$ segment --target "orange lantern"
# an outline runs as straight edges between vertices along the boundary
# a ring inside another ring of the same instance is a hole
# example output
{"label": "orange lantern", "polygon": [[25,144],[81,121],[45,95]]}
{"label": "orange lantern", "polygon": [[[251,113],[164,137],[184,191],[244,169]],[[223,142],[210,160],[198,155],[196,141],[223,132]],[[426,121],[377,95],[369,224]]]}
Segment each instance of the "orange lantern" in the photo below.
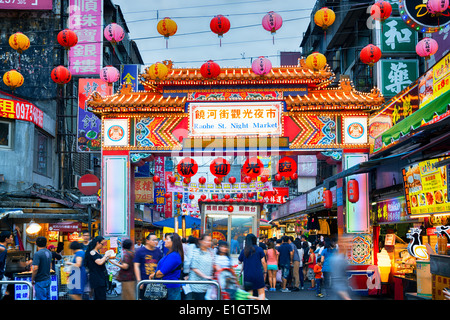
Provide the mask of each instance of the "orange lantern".
{"label": "orange lantern", "polygon": [[9,45],[20,54],[24,53],[22,52],[28,49],[30,45],[30,41],[28,37],[22,33],[18,32],[10,36],[9,41]]}
{"label": "orange lantern", "polygon": [[171,19],[167,17],[165,17],[165,18],[159,21],[157,25],[157,31],[162,35],[163,35],[166,40],[166,49],[168,46],[168,41],[169,37],[174,35],[177,31],[177,24]]}
{"label": "orange lantern", "polygon": [[324,31],[325,41],[326,39],[326,31],[334,22],[336,17],[334,11],[326,7],[323,7],[315,13],[314,18],[314,20],[315,24],[322,28]]}
{"label": "orange lantern", "polygon": [[164,64],[160,62],[158,62],[152,65],[146,70],[148,75],[149,75],[152,80],[159,81],[163,80],[167,75],[169,71],[168,67]]}
{"label": "orange lantern", "polygon": [[10,70],[3,75],[3,81],[14,93],[14,91],[16,88],[21,86],[24,82],[24,78],[18,71],[14,70]]}
{"label": "orange lantern", "polygon": [[326,57],[322,54],[318,52],[314,52],[308,56],[305,61],[306,65],[310,70],[314,71],[318,71],[322,69],[326,66],[327,62]]}
{"label": "orange lantern", "polygon": [[347,183],[347,190],[348,200],[353,203],[356,203],[359,199],[359,185],[358,181],[354,179],[350,179]]}
{"label": "orange lantern", "polygon": [[323,193],[324,207],[328,209],[332,208],[332,194],[331,190],[324,190]]}

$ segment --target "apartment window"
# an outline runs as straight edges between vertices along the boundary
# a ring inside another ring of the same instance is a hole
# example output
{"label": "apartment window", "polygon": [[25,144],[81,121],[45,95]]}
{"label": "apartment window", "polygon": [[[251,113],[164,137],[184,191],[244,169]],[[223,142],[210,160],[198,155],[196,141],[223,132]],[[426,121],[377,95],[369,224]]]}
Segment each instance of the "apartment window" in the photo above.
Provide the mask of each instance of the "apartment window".
{"label": "apartment window", "polygon": [[34,166],[34,171],[42,175],[50,177],[52,173],[52,139],[48,136],[36,129],[35,131]]}
{"label": "apartment window", "polygon": [[0,120],[0,148],[3,149],[8,149],[12,148],[12,137],[13,129],[12,131],[13,126],[13,122],[8,121]]}

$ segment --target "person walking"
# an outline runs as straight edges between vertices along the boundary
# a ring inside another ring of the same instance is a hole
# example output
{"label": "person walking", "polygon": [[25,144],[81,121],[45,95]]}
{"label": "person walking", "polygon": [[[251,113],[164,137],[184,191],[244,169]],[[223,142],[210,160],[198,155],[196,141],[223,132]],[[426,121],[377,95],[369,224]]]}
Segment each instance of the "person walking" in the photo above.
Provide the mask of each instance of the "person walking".
{"label": "person walking", "polygon": [[[211,247],[211,236],[207,234],[202,234],[198,240],[199,246],[193,249],[190,266],[188,279],[194,281],[198,281],[213,280],[214,253]],[[192,296],[194,300],[205,300],[205,296],[206,292],[210,286],[206,284],[189,284],[192,291]]]}
{"label": "person walking", "polygon": [[[184,257],[184,252],[182,242],[180,236],[176,233],[167,233],[165,236],[165,246],[168,250],[166,255],[160,260],[158,264],[155,272],[150,275],[150,279],[175,280],[180,280],[181,276],[181,270],[183,265]],[[167,300],[181,300],[181,284],[166,283],[165,285],[167,288]]]}
{"label": "person walking", "polygon": [[298,237],[294,242],[295,246],[296,244],[296,248],[299,258],[299,263],[298,272],[300,285],[299,289],[303,290],[304,288],[304,281],[303,262],[304,252],[301,241]]}
{"label": "person walking", "polygon": [[[134,270],[137,283],[143,280],[149,280],[150,275],[154,273],[158,263],[163,255],[161,250],[157,247],[158,239],[155,234],[149,234],[145,239],[145,245],[141,248],[136,251],[135,256],[133,261],[134,265]],[[142,284],[139,288],[139,299],[144,299],[145,289],[147,285]]]}
{"label": "person walking", "polygon": [[289,276],[290,268],[291,264],[293,264],[293,256],[294,254],[293,249],[289,244],[288,242],[289,240],[287,236],[283,236],[281,240],[282,240],[282,244],[278,247],[279,255],[279,265],[281,270],[282,276],[282,287],[281,292],[291,292],[290,290],[286,288],[288,276]]}
{"label": "person walking", "polygon": [[[13,237],[12,232],[8,231],[2,231],[0,234],[0,282],[3,278],[5,273],[6,267],[7,249],[8,245],[12,243],[13,241]],[[0,284],[0,299],[2,299],[2,284]]]}
{"label": "person walking", "polygon": [[229,253],[229,246],[227,242],[222,240],[221,239],[218,243],[218,249],[215,257],[215,261],[214,268],[216,272],[226,268],[232,268],[232,262],[231,257]]}
{"label": "person walking", "polygon": [[316,295],[318,297],[324,297],[324,296],[321,292],[321,287],[323,275],[322,274],[322,263],[321,261],[317,261],[317,262],[315,265],[313,270],[315,275],[315,279]]}
{"label": "person walking", "polygon": [[279,253],[277,249],[276,251],[275,244],[272,240],[268,244],[267,257],[266,255],[267,261],[267,265],[268,279],[270,288],[269,291],[276,291],[276,275],[278,270],[279,258]]}
{"label": "person walking", "polygon": [[106,263],[110,257],[107,255],[101,255],[100,251],[106,243],[106,240],[102,236],[98,236],[93,239],[89,242],[85,255],[85,265],[88,271],[90,288],[93,290],[93,296],[94,300],[106,300],[106,295],[108,282],[108,276],[106,268]]}
{"label": "person walking", "polygon": [[307,271],[307,279],[311,281],[311,288],[310,286],[309,290],[314,290],[315,288],[315,277],[314,268],[317,262],[316,257],[314,252],[316,247],[312,246],[310,247],[309,248],[309,255],[307,265],[308,270]]}
{"label": "person walking", "polygon": [[72,261],[68,261],[64,264],[70,266],[71,273],[70,273],[68,286],[69,288],[69,295],[72,300],[82,300],[82,298],[87,279],[86,270],[84,263],[85,256],[85,252],[83,249],[83,245],[79,242],[75,241],[71,242],[69,247],[73,253],[73,257]]}
{"label": "person walking", "polygon": [[323,284],[323,288],[325,289],[325,293],[327,293],[326,289],[330,289],[332,285],[331,280],[331,268],[330,263],[331,257],[336,253],[336,249],[335,242],[326,237],[325,242],[325,246],[322,252],[321,256],[322,266],[322,270],[324,279]]}
{"label": "person walking", "polygon": [[134,247],[131,239],[125,239],[122,243],[122,258],[121,262],[118,262],[113,259],[110,260],[110,262],[120,268],[120,269],[117,275],[117,279],[122,285],[122,300],[135,300],[135,294],[136,278],[134,270],[133,262],[135,255],[133,248]]}
{"label": "person walking", "polygon": [[[257,291],[257,296],[259,300],[265,300],[265,286],[264,275],[267,271],[267,267],[265,259],[265,255],[263,249],[257,245],[257,237],[253,234],[248,234],[245,239],[245,244],[244,248],[241,252],[238,259],[243,265],[244,286],[249,289]],[[248,287],[244,284],[248,283]]]}
{"label": "person walking", "polygon": [[293,237],[289,237],[289,245],[291,246],[294,253],[293,256],[293,264],[291,269],[292,279],[292,291],[299,291],[300,289],[300,279],[299,272],[300,260],[296,244],[295,246]]}
{"label": "person walking", "polygon": [[50,275],[52,256],[51,252],[46,248],[47,242],[47,238],[41,236],[36,239],[37,252],[34,254],[32,264],[32,283],[34,286],[35,292],[35,296],[36,300],[50,300],[50,293],[51,279]]}

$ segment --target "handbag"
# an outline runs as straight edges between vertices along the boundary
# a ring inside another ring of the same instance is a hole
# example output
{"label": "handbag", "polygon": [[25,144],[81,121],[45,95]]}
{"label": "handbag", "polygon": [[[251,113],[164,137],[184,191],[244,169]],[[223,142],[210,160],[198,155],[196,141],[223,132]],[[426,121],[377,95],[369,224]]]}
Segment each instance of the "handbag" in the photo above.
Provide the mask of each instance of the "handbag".
{"label": "handbag", "polygon": [[167,297],[168,293],[167,288],[164,284],[160,283],[151,283],[147,285],[144,293],[144,297],[147,299],[152,300],[163,300],[167,299]]}

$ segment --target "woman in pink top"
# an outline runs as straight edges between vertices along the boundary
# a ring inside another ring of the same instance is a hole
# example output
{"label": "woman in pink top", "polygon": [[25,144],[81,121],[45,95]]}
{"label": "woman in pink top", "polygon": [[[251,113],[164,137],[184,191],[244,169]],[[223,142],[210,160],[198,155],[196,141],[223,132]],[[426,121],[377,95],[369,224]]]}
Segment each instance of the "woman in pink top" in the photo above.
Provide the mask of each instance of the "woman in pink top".
{"label": "woman in pink top", "polygon": [[276,288],[276,276],[278,268],[278,263],[279,253],[275,246],[274,242],[270,241],[268,245],[267,256],[267,262],[268,278],[270,287],[269,291],[276,291],[275,286]]}

